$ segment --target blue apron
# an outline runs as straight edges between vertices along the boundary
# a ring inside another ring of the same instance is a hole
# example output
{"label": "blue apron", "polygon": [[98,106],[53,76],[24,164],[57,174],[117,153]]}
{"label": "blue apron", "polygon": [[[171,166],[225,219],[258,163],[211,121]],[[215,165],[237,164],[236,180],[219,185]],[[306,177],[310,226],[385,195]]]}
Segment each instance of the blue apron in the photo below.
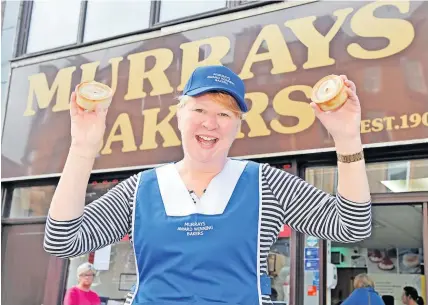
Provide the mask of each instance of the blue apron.
{"label": "blue apron", "polygon": [[[159,175],[154,169],[141,173],[135,200],[133,220],[133,240],[137,266],[137,285],[132,305],[182,305],[186,304],[209,305],[261,305],[261,294],[270,294],[270,280],[266,275],[259,275],[259,233],[260,203],[259,164],[245,161],[242,172],[237,180],[235,188],[231,190],[231,196],[223,212],[215,215],[197,213],[181,216],[168,216],[163,200],[169,193],[160,190]],[[221,188],[213,190],[212,194],[222,192]],[[169,176],[170,180],[178,176]]]}

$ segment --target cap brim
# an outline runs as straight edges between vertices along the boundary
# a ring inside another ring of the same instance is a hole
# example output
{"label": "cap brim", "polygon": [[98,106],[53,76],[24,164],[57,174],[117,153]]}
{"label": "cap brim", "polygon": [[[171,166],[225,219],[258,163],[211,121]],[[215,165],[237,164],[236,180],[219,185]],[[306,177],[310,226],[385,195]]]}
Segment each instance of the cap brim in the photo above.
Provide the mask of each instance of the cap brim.
{"label": "cap brim", "polygon": [[210,86],[211,87],[203,87],[194,89],[187,92],[186,91],[186,95],[194,97],[208,92],[225,92],[229,94],[235,98],[241,111],[246,112],[248,111],[248,108],[245,102],[246,101],[242,99],[231,90],[230,90],[223,88],[214,87]]}

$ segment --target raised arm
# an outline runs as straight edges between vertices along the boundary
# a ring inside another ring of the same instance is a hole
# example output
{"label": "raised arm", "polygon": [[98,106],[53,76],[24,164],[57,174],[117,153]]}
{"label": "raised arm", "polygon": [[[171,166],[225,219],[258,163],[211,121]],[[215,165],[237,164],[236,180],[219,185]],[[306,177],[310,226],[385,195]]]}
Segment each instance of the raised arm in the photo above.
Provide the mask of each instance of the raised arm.
{"label": "raised arm", "polygon": [[364,159],[362,153],[362,147],[360,131],[361,115],[361,108],[354,83],[342,75],[348,96],[346,103],[338,111],[324,112],[314,103],[310,103],[317,117],[333,138],[338,156],[338,186],[337,195],[333,196],[318,189],[299,178],[283,171],[266,166],[263,167],[264,183],[271,192],[284,212],[284,222],[294,229],[301,232],[321,238],[341,242],[355,242],[369,237],[371,233],[371,213],[370,192]]}
{"label": "raised arm", "polygon": [[320,238],[339,242],[348,243],[360,241],[370,236],[371,232],[371,205],[370,201],[357,203],[346,198],[338,193],[335,197],[318,189],[296,176],[288,173],[282,170],[271,167],[265,164],[262,169],[263,182],[264,188],[269,189],[272,195],[281,207],[284,213],[283,222],[295,230],[310,235]]}
{"label": "raised arm", "polygon": [[96,156],[101,145],[105,129],[105,123],[107,111],[100,108],[93,112],[84,112],[76,103],[75,93],[72,93],[70,104],[71,132],[72,139],[69,153],[63,171],[51,203],[47,221],[44,245],[47,252],[64,257],[75,256],[101,247],[119,240],[127,231],[129,227],[129,196],[131,191],[126,188],[136,179],[132,178],[128,181],[117,186],[107,194],[85,208],[85,196],[89,178]]}

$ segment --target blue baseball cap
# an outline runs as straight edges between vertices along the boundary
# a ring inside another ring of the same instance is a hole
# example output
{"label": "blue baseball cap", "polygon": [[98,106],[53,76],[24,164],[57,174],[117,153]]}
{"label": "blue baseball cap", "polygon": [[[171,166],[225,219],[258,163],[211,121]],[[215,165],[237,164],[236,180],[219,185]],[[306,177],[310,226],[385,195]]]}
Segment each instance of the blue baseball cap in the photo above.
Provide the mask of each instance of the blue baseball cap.
{"label": "blue baseball cap", "polygon": [[183,90],[183,95],[196,96],[209,92],[224,92],[229,94],[237,100],[238,105],[242,112],[247,112],[248,108],[245,102],[245,87],[244,83],[238,75],[228,68],[224,66],[202,66],[204,67],[199,67],[194,70]]}

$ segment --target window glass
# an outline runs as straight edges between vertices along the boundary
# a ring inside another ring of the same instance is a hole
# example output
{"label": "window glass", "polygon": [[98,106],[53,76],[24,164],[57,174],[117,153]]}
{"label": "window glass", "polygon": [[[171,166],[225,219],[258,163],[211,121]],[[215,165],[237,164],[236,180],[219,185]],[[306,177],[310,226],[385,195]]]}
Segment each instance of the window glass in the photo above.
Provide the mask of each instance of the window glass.
{"label": "window glass", "polygon": [[291,228],[284,226],[276,242],[272,247],[268,255],[268,274],[271,279],[271,298],[274,304],[281,305],[289,304],[290,292],[290,288],[289,284],[290,280],[290,242]]}
{"label": "window glass", "polygon": [[[77,273],[77,268],[85,262],[89,262],[93,263],[97,270],[97,274],[94,278],[91,290],[95,291],[106,305],[108,300],[115,301],[123,303],[131,287],[135,284],[136,278],[136,270],[134,252],[127,235],[123,240],[115,244],[85,255],[70,259],[69,269],[68,270],[67,289],[76,285],[78,280]],[[86,195],[85,203],[89,204],[100,197],[117,184],[119,180],[115,179],[113,180],[95,181],[89,184]]]}
{"label": "window glass", "polygon": [[[38,217],[47,216],[52,198],[56,188],[56,185],[45,185],[41,186],[33,186],[17,187],[13,189],[11,207],[9,215],[3,215],[6,217],[15,218]],[[115,179],[110,181],[105,180],[103,181],[97,181],[91,182],[88,186],[85,201],[86,205],[102,196],[106,192],[117,184],[120,180]]]}
{"label": "window glass", "polygon": [[304,293],[304,304],[319,305],[320,273],[320,253],[321,255],[320,245],[322,241],[316,237],[308,235],[305,235],[304,238],[305,243],[304,246],[304,258],[303,269]]}
{"label": "window glass", "polygon": [[87,7],[85,25],[84,40],[85,42],[114,36],[132,32],[142,29],[148,28],[149,24],[151,1],[89,1]]}
{"label": "window glass", "polygon": [[[407,192],[428,191],[428,159],[421,159],[417,160],[401,161],[371,163],[366,165],[367,174],[371,193],[394,193]],[[323,190],[330,193],[335,193],[337,184],[338,175],[336,166],[331,166],[327,167],[316,167],[305,169],[306,181]]]}
{"label": "window glass", "polygon": [[11,207],[9,217],[13,218],[40,217],[45,216],[48,214],[49,207],[55,190],[56,185],[45,185],[43,186],[36,186],[20,187],[13,189]]}
{"label": "window glass", "polygon": [[39,1],[35,0],[33,3],[27,48],[27,53],[30,53],[59,47],[76,43],[77,39],[80,11],[81,2],[76,0],[70,1]]}
{"label": "window glass", "polygon": [[376,291],[385,299],[393,301],[384,304],[402,304],[401,295],[405,286],[413,286],[426,301],[424,289],[424,262],[422,227],[422,205],[403,205],[383,206],[373,206],[372,211],[373,219],[372,236],[362,242],[351,244],[332,243],[331,252],[331,261],[337,268],[337,287],[331,291],[331,305],[335,305],[344,300],[350,295],[354,288],[353,281],[356,275],[366,273],[374,283]]}
{"label": "window glass", "polygon": [[218,0],[200,1],[182,1],[162,0],[161,4],[160,15],[160,22],[168,21],[189,16],[211,11],[218,9],[224,8],[226,5],[226,1],[222,0]]}
{"label": "window glass", "polygon": [[106,303],[113,300],[123,304],[131,288],[136,282],[136,270],[134,252],[129,240],[125,240],[92,253],[70,259],[68,272],[67,289],[77,285],[77,267],[86,262],[91,262],[97,270],[97,273],[90,288],[98,294],[102,301]]}

